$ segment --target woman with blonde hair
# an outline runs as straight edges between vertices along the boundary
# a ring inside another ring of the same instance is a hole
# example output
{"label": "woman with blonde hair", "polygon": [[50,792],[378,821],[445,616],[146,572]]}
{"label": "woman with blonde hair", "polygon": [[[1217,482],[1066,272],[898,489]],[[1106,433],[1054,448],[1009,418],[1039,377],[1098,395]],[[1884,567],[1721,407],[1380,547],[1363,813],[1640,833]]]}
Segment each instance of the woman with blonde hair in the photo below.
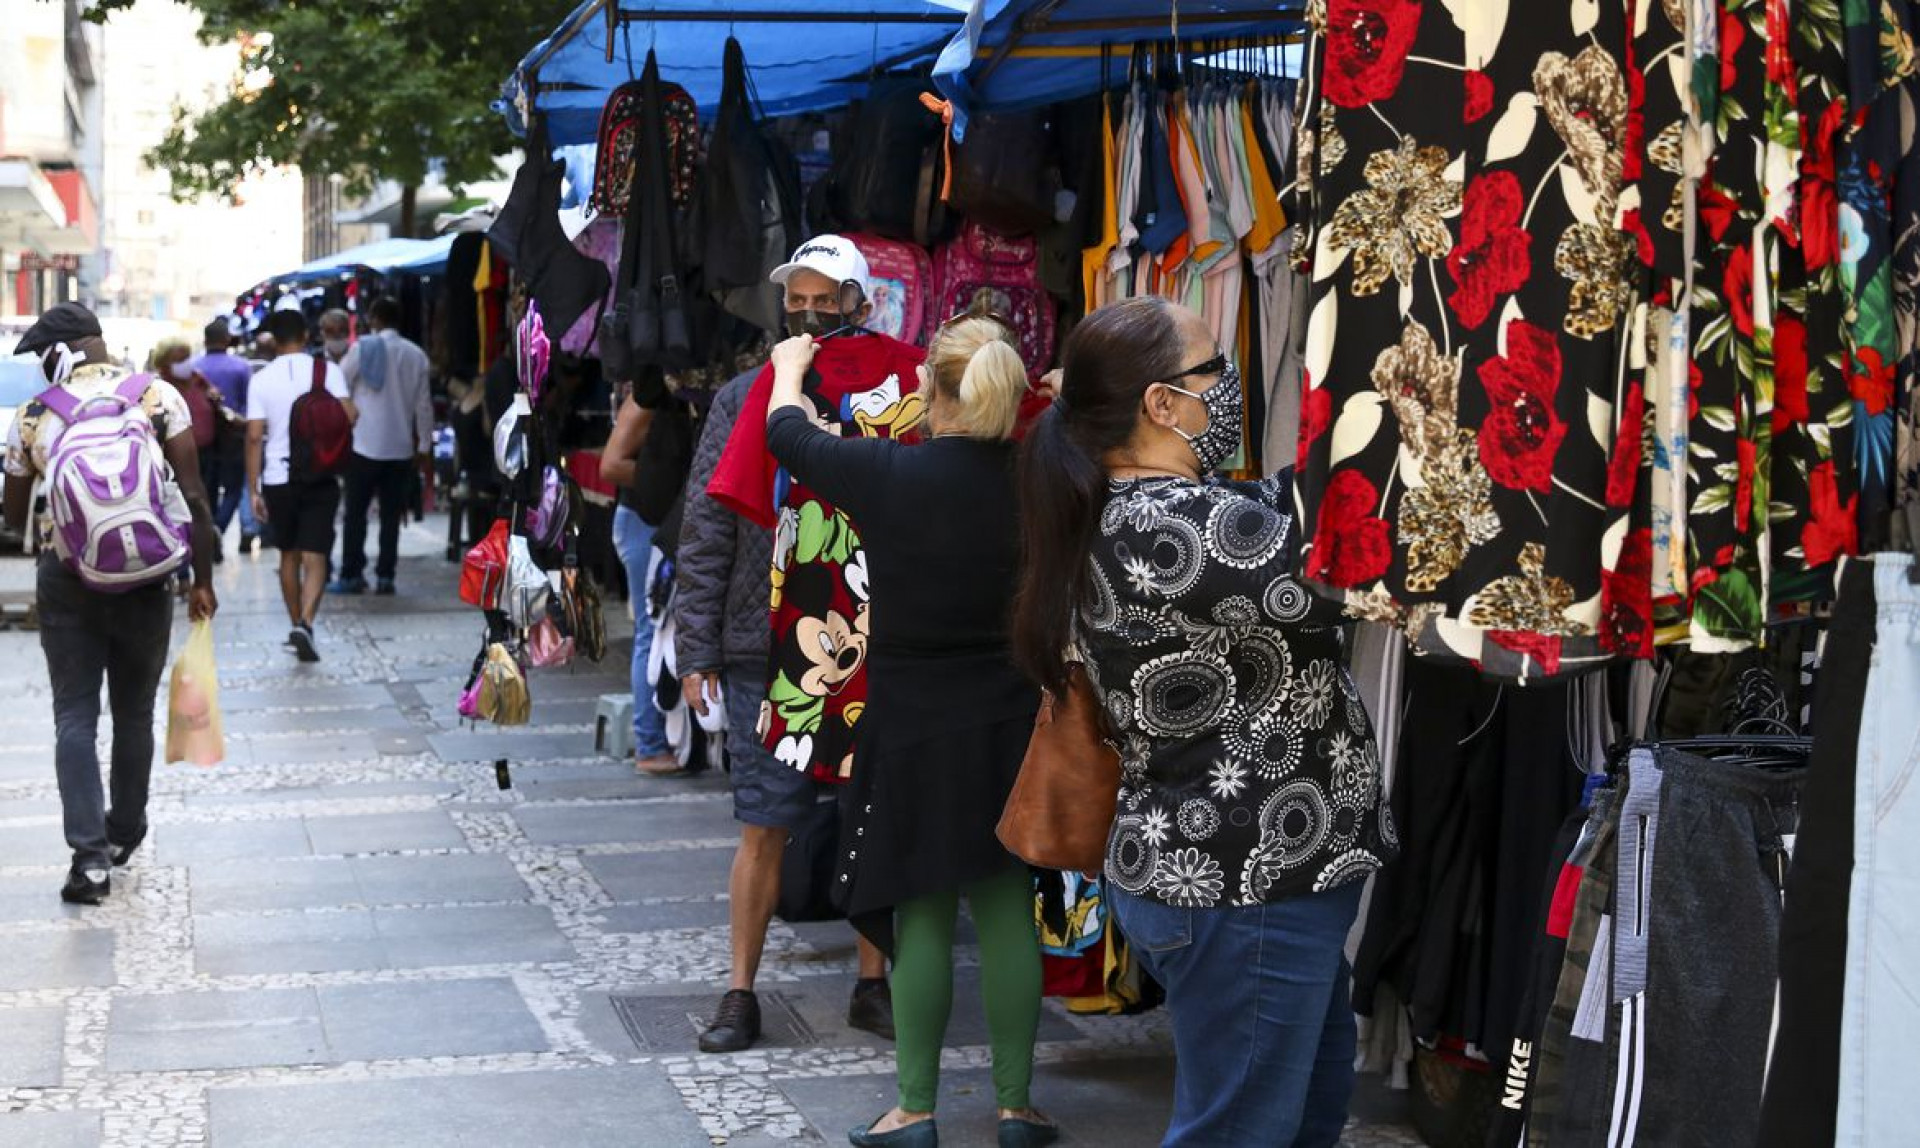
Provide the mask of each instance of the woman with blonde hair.
{"label": "woman with blonde hair", "polygon": [[776,347],[767,437],[772,453],[794,476],[841,508],[847,520],[802,525],[830,548],[856,533],[866,557],[846,571],[863,606],[843,644],[867,647],[869,696],[843,809],[836,892],[859,931],[892,955],[898,1074],[898,1107],[848,1137],[853,1145],[936,1146],[934,1114],[941,1048],[952,1003],[952,947],[959,899],[965,894],[977,930],[1002,1148],[1049,1144],[1058,1131],[1031,1107],[1029,1093],[1042,984],[1032,885],[1027,868],[1000,845],[993,832],[1021,762],[1038,704],[1037,691],[1012,663],[1007,617],[1019,571],[1019,526],[1012,439],[1029,382],[1011,331],[998,319],[962,315],[940,327],[919,374],[926,406],[922,446],[875,438],[842,439],[820,430],[809,417],[804,387],[816,344],[804,335]]}

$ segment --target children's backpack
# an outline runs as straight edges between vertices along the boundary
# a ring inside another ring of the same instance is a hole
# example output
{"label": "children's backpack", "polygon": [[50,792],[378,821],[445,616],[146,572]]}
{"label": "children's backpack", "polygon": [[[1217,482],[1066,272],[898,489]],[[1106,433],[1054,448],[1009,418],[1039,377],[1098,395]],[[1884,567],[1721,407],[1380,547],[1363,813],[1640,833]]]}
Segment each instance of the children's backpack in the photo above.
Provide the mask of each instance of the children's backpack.
{"label": "children's backpack", "polygon": [[[588,203],[601,215],[617,217],[626,213],[638,171],[640,155],[641,112],[645,97],[645,84],[635,78],[616,87],[604,104],[597,134],[598,145],[594,184]],[[661,83],[662,119],[666,133],[668,185],[674,207],[683,209],[691,204],[697,191],[698,175],[703,160],[697,107],[691,96],[677,84]]]}
{"label": "children's backpack", "polygon": [[42,392],[38,401],[65,424],[49,449],[47,502],[56,553],[89,589],[120,593],[159,582],[181,568],[190,558],[190,515],[163,454],[162,444],[141,401],[153,377],[138,373],[107,395],[81,400],[62,386]]}
{"label": "children's backpack", "polygon": [[1031,237],[1011,238],[971,222],[938,255],[940,287],[936,312],[942,319],[968,311],[995,313],[1012,322],[1019,336],[1021,355],[1030,374],[1037,375],[1051,367],[1055,347],[1057,318],[1055,302],[1040,283],[1038,241]]}
{"label": "children's backpack", "polygon": [[291,408],[289,423],[291,482],[307,483],[337,476],[344,471],[350,455],[353,439],[353,424],[342,401],[327,389],[326,359],[312,355],[313,375],[309,389],[295,400]]}
{"label": "children's backpack", "polygon": [[935,288],[932,259],[925,249],[913,244],[869,234],[855,234],[847,237],[868,261],[871,275],[873,313],[867,324],[869,329],[916,346],[923,346],[935,326],[945,315],[935,316],[932,298]]}

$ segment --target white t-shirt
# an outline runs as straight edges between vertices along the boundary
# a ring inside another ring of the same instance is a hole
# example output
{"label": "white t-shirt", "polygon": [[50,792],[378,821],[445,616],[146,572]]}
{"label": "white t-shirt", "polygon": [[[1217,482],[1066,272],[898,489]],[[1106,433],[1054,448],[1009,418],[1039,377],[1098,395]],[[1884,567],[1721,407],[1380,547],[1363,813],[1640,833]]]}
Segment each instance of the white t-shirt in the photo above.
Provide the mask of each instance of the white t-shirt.
{"label": "white t-shirt", "polygon": [[[290,442],[289,431],[292,407],[297,399],[311,388],[313,377],[313,359],[309,354],[297,352],[280,356],[263,368],[253,377],[248,396],[247,419],[266,423],[266,433],[261,481],[263,486],[285,485],[290,479]],[[326,389],[342,401],[350,398],[345,376],[337,364],[328,363],[326,367]]]}

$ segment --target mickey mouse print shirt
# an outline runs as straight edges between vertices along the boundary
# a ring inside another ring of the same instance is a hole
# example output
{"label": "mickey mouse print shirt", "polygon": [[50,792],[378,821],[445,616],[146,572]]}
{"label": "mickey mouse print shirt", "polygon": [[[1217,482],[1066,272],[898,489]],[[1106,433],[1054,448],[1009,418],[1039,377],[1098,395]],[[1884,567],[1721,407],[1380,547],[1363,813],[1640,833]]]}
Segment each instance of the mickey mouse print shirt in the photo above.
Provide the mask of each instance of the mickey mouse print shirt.
{"label": "mickey mouse print shirt", "polygon": [[[768,365],[754,381],[707,493],[742,516],[774,531],[770,608],[771,638],[768,691],[761,707],[760,729],[767,749],[788,765],[823,781],[843,781],[850,775],[856,727],[867,705],[866,669],[870,630],[867,557],[848,513],[795,478],[770,455],[765,427],[773,373]],[[915,384],[922,351],[882,335],[860,335],[829,340],[821,344],[803,392],[816,425],[840,437],[892,438],[912,431],[925,408]]]}
{"label": "mickey mouse print shirt", "polygon": [[1396,833],[1381,795],[1379,757],[1369,717],[1341,658],[1339,608],[1314,597],[1291,575],[1298,545],[1290,505],[1291,472],[1256,483],[1149,478],[1111,482],[1091,556],[1091,595],[1078,616],[1082,650],[1122,749],[1122,788],[1105,871],[1111,882],[1130,893],[1177,907],[1247,906],[1335,888],[1369,876],[1397,851]]}

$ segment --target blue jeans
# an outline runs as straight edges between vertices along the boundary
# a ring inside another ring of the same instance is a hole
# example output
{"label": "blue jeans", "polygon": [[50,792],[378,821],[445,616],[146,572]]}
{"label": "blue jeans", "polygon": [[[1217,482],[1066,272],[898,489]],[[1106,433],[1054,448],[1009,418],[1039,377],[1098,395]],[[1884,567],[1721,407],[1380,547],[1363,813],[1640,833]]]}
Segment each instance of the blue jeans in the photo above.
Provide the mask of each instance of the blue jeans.
{"label": "blue jeans", "polygon": [[223,537],[237,513],[241,523],[243,538],[256,538],[261,532],[254,516],[246,485],[245,462],[243,457],[216,456],[214,469],[218,480],[208,485],[208,495],[215,508],[215,526]]}
{"label": "blue jeans", "polygon": [[629,507],[621,505],[616,508],[613,526],[613,539],[627,576],[635,628],[630,676],[634,702],[634,740],[636,756],[645,757],[666,753],[669,748],[665,730],[665,719],[655,702],[655,689],[648,675],[648,661],[655,631],[648,607],[648,580],[655,529]]}
{"label": "blue jeans", "polygon": [[1358,911],[1363,883],[1352,883],[1326,893],[1307,895],[1263,906],[1197,909],[1175,908],[1107,886],[1117,921],[1149,973],[1165,987],[1173,1022],[1176,1052],[1175,1102],[1163,1148],[1334,1148],[1346,1124],[1355,1078],[1356,1032],[1344,946]]}

